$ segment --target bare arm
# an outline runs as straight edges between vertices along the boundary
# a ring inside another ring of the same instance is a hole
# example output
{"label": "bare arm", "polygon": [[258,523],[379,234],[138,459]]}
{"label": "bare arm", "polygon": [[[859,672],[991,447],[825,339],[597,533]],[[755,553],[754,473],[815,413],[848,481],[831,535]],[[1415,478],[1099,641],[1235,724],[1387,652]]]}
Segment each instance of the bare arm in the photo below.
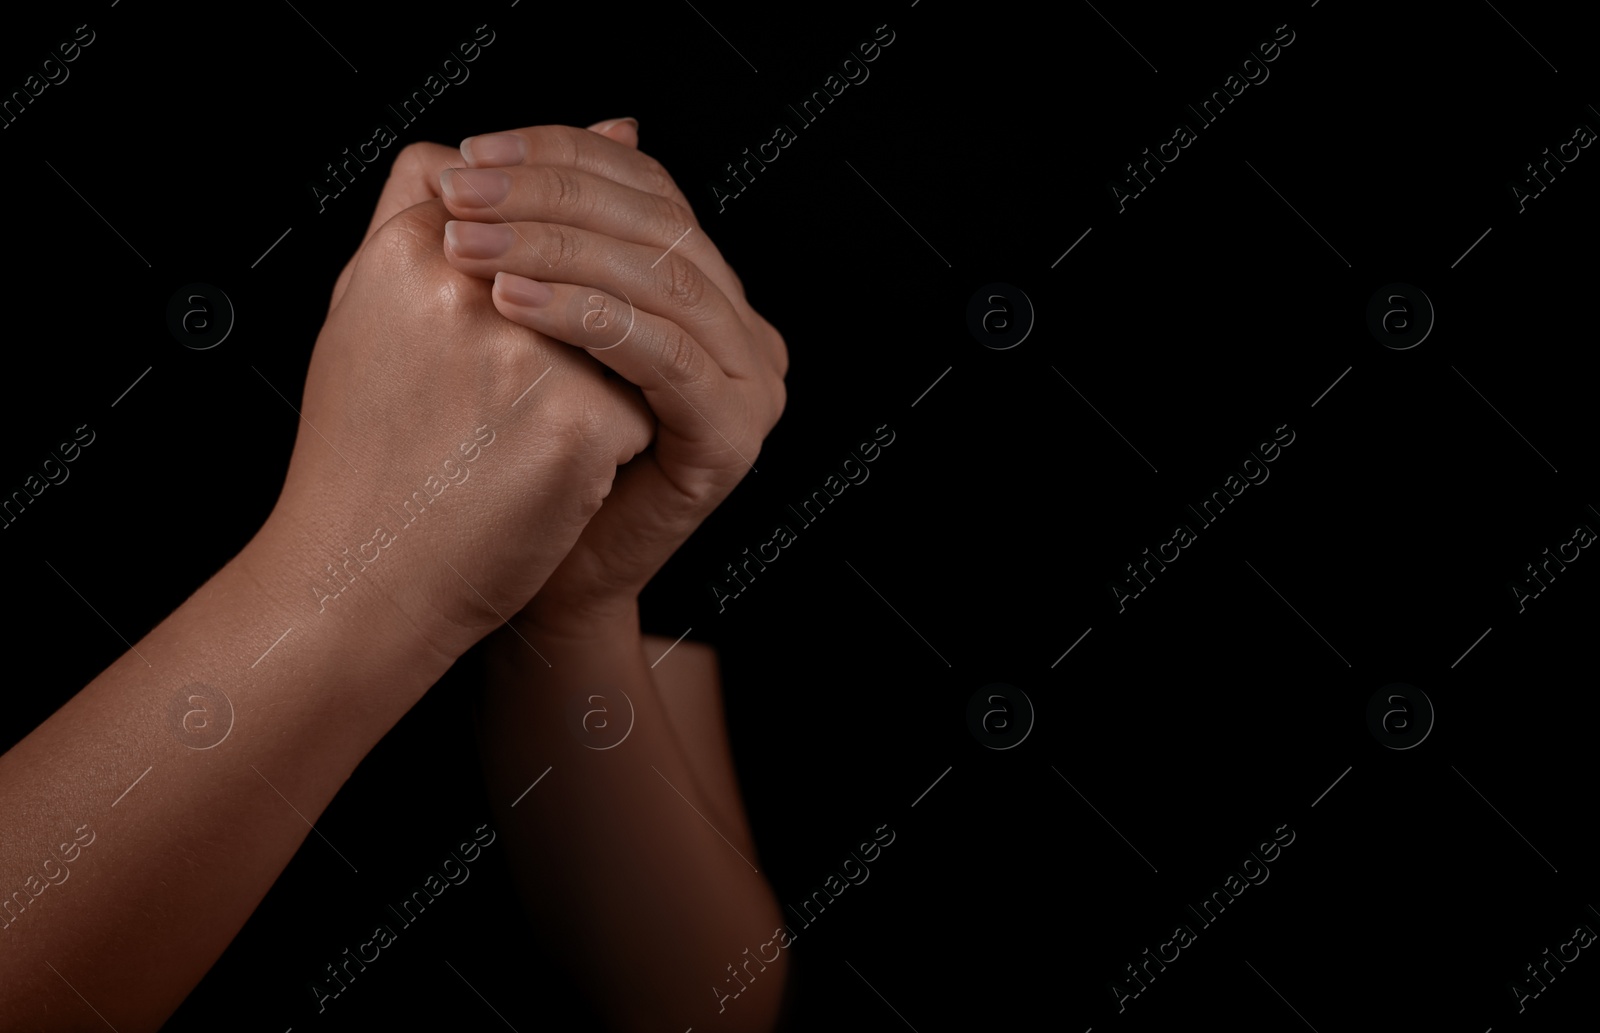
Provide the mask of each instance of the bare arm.
{"label": "bare arm", "polygon": [[743,851],[748,844],[753,858],[754,847],[739,790],[725,718],[717,653],[710,645],[687,639],[677,643],[661,636],[644,635],[642,641],[645,657],[652,665],[650,673],[666,718],[707,798],[707,802],[732,828],[723,830]]}
{"label": "bare arm", "polygon": [[[770,1030],[777,1019],[787,967],[779,908],[749,841],[711,681],[676,701],[681,686],[655,682],[641,636],[636,602],[644,585],[744,476],[784,407],[787,346],[775,328],[750,306],[737,277],[699,225],[685,197],[661,164],[637,150],[637,125],[616,119],[581,134],[541,126],[463,145],[471,170],[448,173],[442,195],[454,218],[446,254],[454,268],[494,283],[493,302],[502,315],[600,361],[637,389],[659,422],[652,448],[619,471],[613,491],[531,605],[514,620],[521,637],[503,633],[494,644],[482,728],[484,761],[514,867],[539,929],[577,947],[573,967],[615,1029],[681,1028]],[[609,175],[570,175],[549,163],[575,148],[596,147],[595,136],[623,149]],[[561,254],[570,266],[553,274],[545,253]],[[692,648],[656,669],[694,657]]]}
{"label": "bare arm", "polygon": [[[366,753],[450,664],[399,622],[376,591],[339,613],[308,614],[282,583],[288,544],[262,534],[186,603],[0,760],[0,892],[7,894],[0,911],[0,1029],[70,1030],[100,1028],[102,1017],[123,1032],[158,1029],[228,945],[310,832],[309,828]],[[259,665],[250,666],[291,625],[295,628]]]}
{"label": "bare arm", "polygon": [[261,534],[180,608],[0,760],[0,1029],[79,1030],[110,1024],[123,1033],[158,1029],[225,949],[365,753],[461,654],[529,600],[572,546],[622,464],[648,444],[651,423],[638,401],[607,382],[593,364],[498,316],[487,285],[451,270],[443,258],[444,208],[434,199],[406,208],[375,231],[359,253],[314,351],[300,410],[304,422],[277,507]]}
{"label": "bare arm", "polygon": [[721,717],[714,656],[706,647],[682,642],[653,673],[650,668],[672,641],[640,638],[636,618],[623,617],[582,636],[521,628],[526,641],[506,632],[491,642],[489,682],[479,724],[490,793],[524,899],[540,932],[573,953],[575,970],[614,1028],[628,1031],[661,1029],[663,1020],[701,1029],[770,1030],[778,1019],[788,958],[773,946],[761,953],[783,922],[776,898],[760,868],[739,797]]}

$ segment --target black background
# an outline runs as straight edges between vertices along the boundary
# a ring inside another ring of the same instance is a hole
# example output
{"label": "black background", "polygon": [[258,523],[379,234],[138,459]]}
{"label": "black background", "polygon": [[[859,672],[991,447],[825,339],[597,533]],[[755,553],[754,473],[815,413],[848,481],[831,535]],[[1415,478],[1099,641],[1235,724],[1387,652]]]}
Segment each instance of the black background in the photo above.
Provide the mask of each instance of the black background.
{"label": "black background", "polygon": [[[735,753],[763,864],[785,904],[822,881],[873,828],[888,823],[896,840],[797,943],[793,1028],[1157,1030],[1202,1020],[1238,1029],[1553,1029],[1594,1012],[1600,963],[1586,953],[1520,1015],[1506,982],[1599,915],[1593,840],[1593,630],[1599,561],[1584,555],[1520,613],[1508,583],[1585,522],[1598,527],[1592,373],[1596,167],[1587,150],[1520,214],[1508,186],[1583,123],[1600,130],[1589,38],[1560,5],[1399,6],[1332,1],[1201,6],[868,4],[800,5],[777,11],[707,0],[630,9],[466,1],[419,16],[390,5],[67,3],[6,18],[0,84],[9,95],[82,23],[96,39],[0,136],[0,176],[13,218],[0,490],[18,489],[55,443],[87,423],[96,441],[0,538],[11,646],[3,741],[17,741],[127,648],[166,615],[249,540],[276,500],[298,420],[250,366],[296,402],[334,278],[359,241],[398,144],[320,212],[310,187],[484,23],[496,40],[400,139],[454,143],[476,132],[632,115],[791,352],[788,409],[744,483],[646,592],[647,630],[720,647]],[[472,749],[470,656],[377,747],[316,824],[361,872],[356,875],[314,835],[168,1029],[355,1030],[432,1020],[441,1028],[582,1028],[567,980],[515,911],[500,846],[320,1016],[307,984],[489,813]],[[896,433],[864,484],[851,488],[722,614],[705,584],[882,424]],[[1271,871],[1120,1014],[1108,986],[1260,841],[1285,824],[1296,834]],[[1108,586],[1276,428],[1289,426],[1294,444],[1123,613]],[[1296,34],[1268,70],[1121,214],[1106,186],[1284,24]],[[720,213],[708,187],[883,24],[895,37],[855,84]],[[237,319],[221,346],[196,352],[168,333],[168,299],[194,280],[225,290]],[[1422,346],[1388,349],[1366,327],[1368,299],[1397,280],[1425,290],[1438,320]],[[1395,751],[1367,728],[1368,700],[1394,681],[1426,692],[1437,720],[1421,746]],[[1022,746],[990,750],[966,722],[969,698],[994,681],[1027,695],[1037,719]],[[1034,326],[1020,346],[995,351],[968,331],[968,300],[995,281],[1026,292]],[[717,1028],[708,972],[707,1015],[662,1017],[662,1031]],[[667,952],[673,930],[637,929]]]}

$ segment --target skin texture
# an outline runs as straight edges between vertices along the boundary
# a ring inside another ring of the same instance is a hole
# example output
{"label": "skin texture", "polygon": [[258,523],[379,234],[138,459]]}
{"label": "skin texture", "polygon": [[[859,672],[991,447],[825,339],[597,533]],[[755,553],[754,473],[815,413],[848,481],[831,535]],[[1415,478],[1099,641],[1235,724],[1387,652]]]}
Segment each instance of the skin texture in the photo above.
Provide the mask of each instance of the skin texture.
{"label": "skin texture", "polygon": [[[156,1030],[239,930],[361,758],[465,650],[525,606],[569,555],[626,463],[643,452],[658,428],[645,399],[574,348],[501,317],[489,281],[450,266],[445,247],[446,207],[416,173],[430,167],[430,147],[410,147],[401,157],[364,241],[340,279],[307,376],[301,429],[278,504],[257,535],[186,603],[0,759],[0,893],[0,1028]],[[749,849],[725,757],[690,758],[678,752],[639,752],[695,797]],[[662,871],[711,860],[680,828],[633,827],[618,852],[637,857],[656,835],[677,843]],[[701,696],[672,719],[637,685],[651,724],[670,737],[679,726],[718,736],[714,697]],[[771,905],[770,889],[758,878],[733,896],[752,912]],[[234,711],[226,740],[210,737],[221,695]],[[665,988],[646,979],[657,999],[635,999],[633,1016],[658,1006]],[[206,871],[203,879],[173,878],[173,871]],[[639,745],[655,741],[641,724]]]}
{"label": "skin texture", "polygon": [[[634,334],[623,319],[595,345],[597,358],[615,357],[615,368],[641,371],[640,354],[652,367],[640,396],[669,404],[653,448],[620,471],[617,487],[532,605],[491,641],[492,675],[483,701],[483,752],[493,800],[521,798],[526,756],[600,758],[562,732],[572,696],[583,697],[598,684],[625,687],[630,701],[645,690],[629,740],[632,760],[657,761],[612,768],[612,783],[603,795],[592,784],[565,802],[553,783],[519,803],[509,841],[530,905],[559,944],[582,940],[592,948],[591,968],[615,970],[622,962],[602,955],[634,940],[628,928],[635,915],[625,897],[611,892],[599,908],[587,904],[556,914],[576,899],[564,890],[587,877],[582,865],[569,865],[557,881],[538,877],[552,862],[538,844],[583,840],[565,819],[591,795],[652,809],[658,791],[673,790],[684,805],[711,818],[704,830],[739,845],[705,873],[703,900],[679,892],[682,905],[671,921],[681,930],[729,908],[745,913],[741,940],[757,944],[770,936],[776,901],[738,856],[755,857],[726,742],[712,651],[683,642],[665,672],[682,671],[674,694],[651,692],[661,682],[639,658],[658,659],[672,643],[642,643],[636,610],[638,591],[742,477],[782,408],[787,352],[781,336],[747,304],[742,285],[703,232],[682,194],[659,164],[636,151],[638,136],[632,120],[613,120],[589,128],[624,147],[606,147],[564,126],[519,130],[499,142],[515,144],[517,166],[502,166],[469,159],[473,168],[508,168],[512,191],[493,200],[454,173],[473,148],[418,147],[398,165],[391,183],[399,201],[443,197],[454,214],[491,223],[512,222],[518,254],[503,262],[450,258],[455,265],[499,282],[501,267],[550,270],[563,252],[537,247],[532,238],[568,226],[603,241],[590,249],[605,259],[620,255],[646,270],[669,248],[694,262],[665,268],[664,291],[634,290],[642,308],[672,313],[675,293],[702,276],[710,284],[691,293],[721,307],[698,321],[723,364],[742,376],[721,375],[698,342],[679,331],[673,357],[651,352],[645,338],[675,331],[662,316],[643,311],[651,326]],[[620,1029],[661,1011],[676,990],[693,988],[675,1007],[697,1012],[709,999],[706,972],[721,976],[727,942],[673,952],[679,970],[631,1013],[613,1011]],[[597,334],[579,315],[565,320],[496,300],[502,314],[580,347]],[[758,992],[741,999],[737,1028],[767,1029],[776,1007],[786,961],[779,960]],[[666,844],[634,816],[612,815],[629,839],[649,843],[653,857],[667,856]],[[748,884],[732,897],[715,887],[728,862]],[[665,972],[658,955],[622,967]],[[592,985],[601,1001],[620,1000],[603,981]],[[552,885],[564,888],[550,905],[538,890]],[[660,880],[633,877],[647,897]],[[505,806],[498,817],[512,824],[513,812]],[[662,369],[675,373],[670,391]]]}
{"label": "skin texture", "polygon": [[[638,633],[637,591],[738,481],[744,464],[779,416],[787,351],[707,240],[688,241],[647,276],[664,234],[690,212],[664,170],[639,153],[633,123],[615,122],[585,131],[555,126],[519,131],[542,161],[519,169],[534,176],[570,176],[603,205],[551,209],[524,198],[506,207],[557,256],[571,291],[626,291],[639,299],[635,339],[602,353],[621,376],[610,376],[582,347],[592,330],[508,303],[492,265],[451,249],[445,172],[462,154],[425,143],[402,150],[362,244],[340,276],[306,376],[300,430],[278,505],[250,543],[182,606],[0,760],[0,972],[0,1028],[157,1030],[226,948],[359,761],[457,658],[496,629],[482,704],[484,766],[531,914],[572,950],[579,976],[619,1029],[656,1028],[663,1015],[691,1015],[706,1028],[769,1030],[777,1016],[785,963],[772,963],[726,1014],[706,1014],[725,967],[779,924],[778,905],[758,868],[727,745],[713,652],[686,642],[653,674],[668,645]],[[594,750],[567,707],[600,685],[631,697],[637,717],[622,748]],[[528,755],[563,771],[512,813],[506,788],[523,788]],[[665,960],[632,934],[641,922],[672,929],[679,946]],[[215,740],[224,698],[232,713],[224,739]],[[171,879],[172,871],[205,871],[206,879]]]}
{"label": "skin texture", "polygon": [[[700,645],[640,637],[638,591],[744,476],[783,407],[787,351],[781,336],[749,306],[741,284],[700,228],[683,196],[658,164],[638,153],[636,125],[615,121],[597,129],[627,151],[556,126],[524,130],[495,142],[516,161],[484,176],[441,172],[441,193],[457,222],[446,228],[447,256],[454,268],[495,281],[494,304],[505,317],[588,352],[637,387],[660,423],[651,448],[621,471],[612,494],[531,605],[490,642],[489,674],[480,715],[481,755],[514,872],[537,929],[573,959],[573,971],[617,1030],[657,1030],[667,1018],[698,1029],[770,1031],[778,1019],[789,961],[749,959],[784,921],[750,837],[726,741],[714,653]],[[550,284],[544,306],[518,303],[530,276]],[[497,230],[509,247],[473,250],[470,230]],[[640,928],[671,930],[673,950],[637,933]],[[548,765],[551,773],[512,810],[508,804]],[[489,168],[470,139],[462,147],[476,169]],[[588,713],[603,727],[591,732],[572,715]]]}
{"label": "skin texture", "polygon": [[[659,164],[630,148],[556,126],[516,133],[525,141],[523,164],[490,170],[509,179],[505,198],[487,206],[482,186],[463,183],[461,173],[445,173],[445,201],[455,219],[447,228],[447,258],[456,269],[495,280],[494,304],[508,319],[584,350],[639,389],[660,424],[652,449],[620,473],[610,505],[592,521],[528,615],[536,626],[553,627],[630,603],[670,555],[753,468],[760,446],[784,409],[788,351],[780,334],[749,305],[741,283],[699,225],[684,197]],[[464,243],[473,229],[510,236],[511,247],[490,257]],[[554,297],[541,307],[518,301],[529,279],[548,285]],[[585,171],[609,161],[614,179]],[[637,136],[625,122],[624,142],[636,146]]]}
{"label": "skin texture", "polygon": [[[525,603],[566,553],[608,489],[616,467],[648,443],[651,422],[635,397],[598,377],[590,365],[497,316],[481,283],[453,271],[441,257],[443,206],[435,200],[400,212],[370,237],[316,345],[301,407],[305,417],[278,505],[248,546],[184,605],[0,760],[0,872],[23,892],[0,935],[0,1028],[71,1029],[95,1020],[85,1000],[121,1030],[156,1029],[204,974],[299,847],[313,821],[368,750],[463,651]],[[320,603],[312,589],[319,568],[372,538],[375,525],[400,526],[394,509],[437,472],[443,485],[448,459],[471,478],[448,487],[337,599]],[[182,706],[197,681],[228,695],[237,716],[230,737],[206,750]],[[94,836],[64,883],[29,899],[25,879],[86,824]],[[495,436],[469,467],[458,449],[486,425]],[[547,369],[546,381],[514,408],[516,395]],[[171,871],[193,869],[206,879],[172,879]]]}

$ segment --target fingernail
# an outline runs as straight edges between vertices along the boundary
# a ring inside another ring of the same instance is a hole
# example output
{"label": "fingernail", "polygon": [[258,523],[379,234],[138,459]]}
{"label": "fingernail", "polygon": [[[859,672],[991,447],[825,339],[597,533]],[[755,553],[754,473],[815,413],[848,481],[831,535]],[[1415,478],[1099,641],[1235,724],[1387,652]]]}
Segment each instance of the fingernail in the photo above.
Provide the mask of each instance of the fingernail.
{"label": "fingernail", "polygon": [[512,183],[509,174],[497,169],[452,169],[445,169],[441,174],[441,184],[444,194],[450,201],[465,207],[488,207],[503,201],[510,195]]}
{"label": "fingernail", "polygon": [[630,117],[611,120],[602,124],[597,124],[593,129],[597,132],[603,132],[622,122],[631,123],[636,133],[639,131],[640,124],[637,118]]}
{"label": "fingernail", "polygon": [[554,297],[554,290],[545,283],[502,271],[496,275],[496,287],[504,299],[514,305],[536,308],[546,306]]}
{"label": "fingernail", "polygon": [[459,257],[471,259],[482,259],[500,256],[511,248],[514,235],[511,227],[505,224],[490,224],[452,220],[446,223],[445,236],[451,248]]}
{"label": "fingernail", "polygon": [[488,134],[466,138],[460,145],[461,153],[468,164],[480,167],[518,165],[524,161],[526,154],[525,140],[517,134]]}

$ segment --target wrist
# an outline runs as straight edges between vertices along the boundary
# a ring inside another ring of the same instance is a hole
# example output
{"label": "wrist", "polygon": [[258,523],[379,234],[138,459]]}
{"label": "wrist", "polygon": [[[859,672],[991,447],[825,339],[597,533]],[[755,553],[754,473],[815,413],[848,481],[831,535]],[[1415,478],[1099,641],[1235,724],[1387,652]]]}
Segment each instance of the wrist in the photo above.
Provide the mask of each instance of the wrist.
{"label": "wrist", "polygon": [[369,670],[393,675],[393,685],[405,695],[418,697],[470,647],[471,642],[458,642],[462,629],[448,626],[431,611],[405,611],[381,585],[362,585],[360,575],[330,571],[323,538],[301,522],[276,511],[229,564],[258,587],[277,619],[297,637],[324,640]]}
{"label": "wrist", "polygon": [[[636,608],[622,607],[604,614],[590,612],[580,615],[555,608],[545,609],[546,620],[534,615],[532,604],[489,638],[486,673],[491,698],[507,692],[530,707],[561,706],[560,700],[592,690],[600,682],[629,693],[650,683]],[[537,705],[526,702],[531,697],[543,701]],[[532,697],[526,696],[530,689],[537,690]]]}
{"label": "wrist", "polygon": [[562,643],[579,644],[587,642],[639,642],[642,637],[637,594],[582,601],[552,593],[539,593],[511,622],[523,635]]}

